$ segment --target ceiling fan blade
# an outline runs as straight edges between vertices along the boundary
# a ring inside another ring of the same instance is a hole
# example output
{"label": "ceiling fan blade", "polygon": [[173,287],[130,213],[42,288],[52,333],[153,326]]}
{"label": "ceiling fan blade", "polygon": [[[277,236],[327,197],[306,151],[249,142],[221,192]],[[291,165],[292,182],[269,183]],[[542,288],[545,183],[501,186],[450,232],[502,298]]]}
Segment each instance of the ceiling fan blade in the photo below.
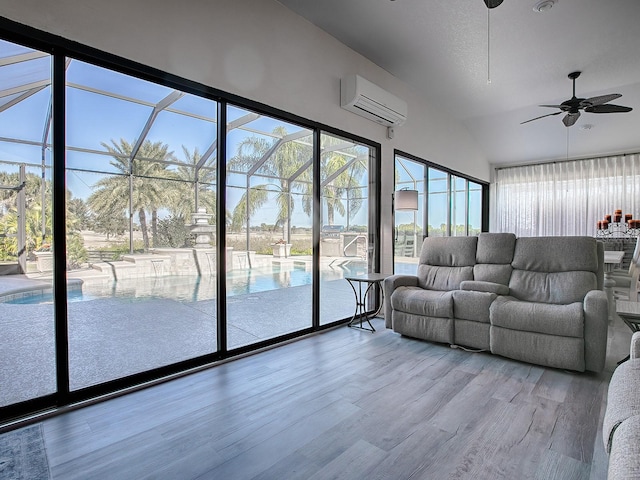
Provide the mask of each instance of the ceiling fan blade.
{"label": "ceiling fan blade", "polygon": [[588,98],[583,100],[581,103],[582,106],[594,106],[603,104],[611,101],[621,97],[621,94],[610,94]]}
{"label": "ceiling fan blade", "polygon": [[584,110],[585,112],[594,113],[624,113],[632,111],[631,107],[622,106],[610,104],[605,104],[601,105],[595,105],[590,107],[586,107]]}
{"label": "ceiling fan blade", "polygon": [[558,108],[564,110],[568,110],[570,107],[566,105],[538,105],[541,107]]}
{"label": "ceiling fan blade", "polygon": [[523,124],[528,123],[545,117],[557,115],[558,115],[564,112],[560,111],[558,112],[556,112],[544,115],[543,115],[520,123]]}
{"label": "ceiling fan blade", "polygon": [[576,112],[578,113],[568,113],[562,120],[562,121],[566,127],[570,127],[570,126],[574,125],[580,116],[580,112]]}

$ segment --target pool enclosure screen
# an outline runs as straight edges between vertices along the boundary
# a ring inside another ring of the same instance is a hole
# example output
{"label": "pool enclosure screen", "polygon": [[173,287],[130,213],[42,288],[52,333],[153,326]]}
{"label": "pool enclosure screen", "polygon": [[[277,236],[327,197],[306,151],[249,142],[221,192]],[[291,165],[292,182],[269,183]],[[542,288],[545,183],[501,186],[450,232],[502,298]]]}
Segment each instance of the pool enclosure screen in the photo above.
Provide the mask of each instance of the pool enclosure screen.
{"label": "pool enclosure screen", "polygon": [[129,64],[88,63],[78,51],[75,56],[50,53],[0,39],[0,317],[3,335],[0,341],[0,420],[42,408],[88,398],[338,324],[353,315],[354,295],[343,276],[378,270],[379,146],[360,138],[235,98],[233,104],[220,92],[148,70],[125,73]]}

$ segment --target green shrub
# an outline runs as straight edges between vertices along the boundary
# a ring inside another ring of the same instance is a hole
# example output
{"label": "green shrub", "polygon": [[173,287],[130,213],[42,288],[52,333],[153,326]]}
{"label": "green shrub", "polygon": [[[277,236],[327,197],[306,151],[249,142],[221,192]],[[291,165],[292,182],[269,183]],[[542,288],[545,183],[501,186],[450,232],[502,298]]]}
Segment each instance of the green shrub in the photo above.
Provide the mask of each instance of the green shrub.
{"label": "green shrub", "polygon": [[180,216],[170,216],[157,222],[157,233],[153,240],[154,247],[161,247],[182,248],[192,246],[191,234],[187,226],[186,226],[184,217]]}

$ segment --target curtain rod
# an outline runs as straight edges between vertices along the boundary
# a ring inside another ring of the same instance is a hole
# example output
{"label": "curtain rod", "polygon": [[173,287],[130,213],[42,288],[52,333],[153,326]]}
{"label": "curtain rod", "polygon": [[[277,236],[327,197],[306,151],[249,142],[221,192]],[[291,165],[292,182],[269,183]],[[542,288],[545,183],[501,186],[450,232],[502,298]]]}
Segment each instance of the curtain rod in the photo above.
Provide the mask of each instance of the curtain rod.
{"label": "curtain rod", "polygon": [[494,167],[494,171],[516,168],[550,164],[563,163],[579,161],[592,160],[600,158],[624,157],[629,156],[636,155],[640,155],[640,152],[626,152],[628,153],[609,154],[596,157],[580,157],[568,159],[544,160],[544,161],[528,163],[518,164],[514,164],[506,166],[501,167],[497,166]]}

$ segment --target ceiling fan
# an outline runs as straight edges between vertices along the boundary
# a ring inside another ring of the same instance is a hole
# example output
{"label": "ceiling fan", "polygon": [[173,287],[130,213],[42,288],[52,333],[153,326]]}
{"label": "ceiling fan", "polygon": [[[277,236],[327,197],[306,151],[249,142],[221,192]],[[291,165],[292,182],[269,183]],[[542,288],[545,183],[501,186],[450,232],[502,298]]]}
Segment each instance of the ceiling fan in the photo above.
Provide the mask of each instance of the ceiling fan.
{"label": "ceiling fan", "polygon": [[562,120],[565,126],[569,127],[575,124],[581,114],[581,110],[590,113],[624,113],[629,112],[633,109],[630,107],[608,104],[608,102],[621,97],[621,94],[611,94],[587,98],[577,98],[575,92],[575,80],[580,76],[581,72],[577,71],[569,74],[567,77],[573,81],[573,95],[571,99],[565,101],[558,105],[539,105],[542,107],[559,108],[560,111],[540,116],[520,123],[523,124],[549,116],[558,115],[562,113],[566,113]]}

